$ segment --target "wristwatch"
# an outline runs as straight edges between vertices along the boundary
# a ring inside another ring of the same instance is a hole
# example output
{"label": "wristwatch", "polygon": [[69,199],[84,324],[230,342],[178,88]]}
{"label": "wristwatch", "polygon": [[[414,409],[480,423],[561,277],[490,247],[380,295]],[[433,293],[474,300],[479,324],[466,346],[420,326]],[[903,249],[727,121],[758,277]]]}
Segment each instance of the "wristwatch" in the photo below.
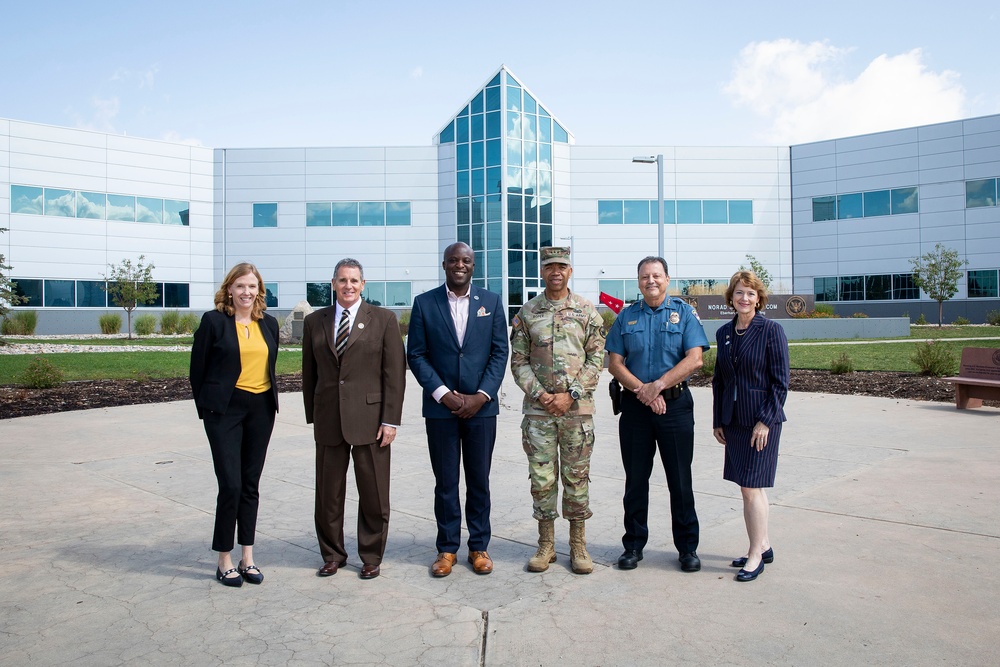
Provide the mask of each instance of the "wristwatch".
{"label": "wristwatch", "polygon": [[579,400],[581,396],[580,392],[575,389],[570,389],[569,393],[571,397],[574,401]]}

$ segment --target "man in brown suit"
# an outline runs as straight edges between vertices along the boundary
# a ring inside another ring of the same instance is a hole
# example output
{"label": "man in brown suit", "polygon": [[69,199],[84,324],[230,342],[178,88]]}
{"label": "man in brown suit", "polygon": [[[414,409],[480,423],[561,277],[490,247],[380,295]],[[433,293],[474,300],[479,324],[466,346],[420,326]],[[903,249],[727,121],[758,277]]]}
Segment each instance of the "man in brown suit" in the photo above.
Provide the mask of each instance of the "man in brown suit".
{"label": "man in brown suit", "polygon": [[389,504],[390,445],[401,420],[405,383],[405,355],[397,319],[391,311],[370,305],[361,298],[364,285],[363,267],[357,260],[346,258],[337,263],[332,284],[337,303],[308,315],[304,322],[302,383],[307,423],[313,423],[316,446],[316,486],[315,525],[324,563],[317,575],[330,577],[347,562],[343,528],[347,469],[353,457],[359,499],[358,522],[358,549],[362,562],[361,579],[378,577],[388,534]]}

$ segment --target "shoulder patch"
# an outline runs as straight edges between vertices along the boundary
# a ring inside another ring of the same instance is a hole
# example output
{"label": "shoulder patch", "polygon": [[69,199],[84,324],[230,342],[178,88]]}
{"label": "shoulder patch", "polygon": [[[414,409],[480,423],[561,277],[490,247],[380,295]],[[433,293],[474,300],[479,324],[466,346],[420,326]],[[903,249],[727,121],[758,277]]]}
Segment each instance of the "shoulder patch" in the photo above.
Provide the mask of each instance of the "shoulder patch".
{"label": "shoulder patch", "polygon": [[515,315],[512,320],[511,323],[511,327],[513,328],[517,328],[521,325],[521,321],[518,315]]}

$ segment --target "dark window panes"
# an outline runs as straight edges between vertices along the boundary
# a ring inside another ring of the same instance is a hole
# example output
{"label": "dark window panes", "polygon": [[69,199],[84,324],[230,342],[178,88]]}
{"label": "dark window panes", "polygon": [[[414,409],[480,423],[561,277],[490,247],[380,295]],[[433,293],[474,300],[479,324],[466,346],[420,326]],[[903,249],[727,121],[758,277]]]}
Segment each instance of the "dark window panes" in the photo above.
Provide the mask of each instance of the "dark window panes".
{"label": "dark window panes", "polygon": [[460,171],[469,168],[469,143],[458,143],[456,146],[456,169]]}
{"label": "dark window panes", "polygon": [[598,220],[599,224],[623,224],[624,220],[623,207],[623,201],[619,200],[598,200]]}
{"label": "dark window panes", "polygon": [[508,275],[512,277],[521,277],[524,275],[523,270],[523,252],[518,250],[508,250]]}
{"label": "dark window panes", "polygon": [[535,223],[538,221],[537,198],[535,197],[525,197],[525,223]]}
{"label": "dark window panes", "polygon": [[137,222],[141,222],[162,224],[163,200],[159,199],[142,197],[136,197],[136,218]]}
{"label": "dark window panes", "polygon": [[106,213],[106,196],[104,193],[82,192],[78,192],[77,203],[77,217],[88,219],[105,219]]}
{"label": "dark window panes", "polygon": [[[253,227],[277,227],[277,203],[255,203],[253,206]],[[307,204],[307,225],[308,223],[308,213],[310,204]]]}
{"label": "dark window panes", "polygon": [[537,199],[539,203],[538,207],[539,213],[539,223],[552,225],[552,199],[547,197],[541,197]]}
{"label": "dark window panes", "polygon": [[458,142],[463,143],[469,141],[469,121],[468,117],[459,117],[455,119],[456,125],[456,137]]}
{"label": "dark window panes", "polygon": [[826,277],[822,278],[814,278],[814,293],[815,301],[837,301],[838,293],[838,286],[836,277]]}
{"label": "dark window panes", "polygon": [[525,253],[525,278],[539,278],[539,254],[537,251],[527,250]]}
{"label": "dark window panes", "polygon": [[704,223],[709,224],[728,224],[728,201],[724,200],[703,200],[703,209]]}
{"label": "dark window panes", "polygon": [[39,279],[22,279],[14,278],[14,293],[20,298],[17,306],[24,307],[42,307],[43,281]]}
{"label": "dark window panes", "polygon": [[533,114],[522,114],[522,119],[523,139],[533,141],[537,140],[537,116]]}
{"label": "dark window panes", "polygon": [[76,217],[76,204],[75,191],[50,188],[45,188],[44,209],[44,215],[55,216]]}
{"label": "dark window panes", "polygon": [[[190,291],[189,284],[185,283],[165,283],[163,287],[164,303],[164,307],[169,308],[186,308],[190,306]],[[265,305],[272,306],[271,302]],[[278,305],[275,300],[274,306]]]}
{"label": "dark window panes", "polygon": [[910,188],[891,189],[891,215],[918,213],[918,191],[916,187]]}
{"label": "dark window panes", "polygon": [[386,226],[411,226],[411,206],[410,202],[387,202],[385,205],[385,222]]}
{"label": "dark window panes", "polygon": [[[332,222],[332,204],[329,202],[306,202],[306,226],[310,227],[319,226],[331,226]],[[255,226],[265,226],[257,224],[256,205],[255,206]],[[276,225],[267,225],[271,227]]]}
{"label": "dark window panes", "polygon": [[729,200],[728,204],[729,208],[729,224],[752,224],[753,220],[752,209],[752,200]]}
{"label": "dark window panes", "polygon": [[983,180],[974,180],[966,182],[966,207],[969,208],[994,206],[997,204],[997,179],[985,179]]}
{"label": "dark window panes", "polygon": [[[473,275],[474,280],[484,280],[486,276],[486,263],[485,252],[481,250],[475,250],[474,255],[475,265]],[[477,283],[478,287],[482,284]]]}
{"label": "dark window panes", "polygon": [[494,139],[486,141],[486,166],[492,166],[499,167],[502,163],[502,140],[498,139]]}
{"label": "dark window panes", "polygon": [[877,191],[872,191],[863,193],[864,207],[864,217],[870,217],[890,215],[890,195],[889,190],[881,190]]}
{"label": "dark window panes", "polygon": [[540,224],[540,234],[539,243],[540,247],[547,247],[552,246],[552,242],[553,238],[552,233],[552,226],[549,224]]}
{"label": "dark window panes", "polygon": [[153,299],[147,302],[138,304],[138,308],[163,308],[164,283],[155,283],[156,287],[156,293]]}
{"label": "dark window panes", "polygon": [[[508,299],[510,304],[515,305],[523,305],[523,280],[519,279],[508,279]],[[509,275],[514,275],[513,272],[509,271]],[[516,308],[514,312],[516,313]]]}
{"label": "dark window panes", "polygon": [[189,202],[174,200],[164,200],[164,224],[189,226]]}
{"label": "dark window panes", "polygon": [[383,282],[371,281],[366,281],[364,289],[362,293],[362,297],[367,303],[378,306],[384,305],[385,301],[385,285]]}
{"label": "dark window panes", "polygon": [[39,187],[12,185],[10,186],[11,206],[11,213],[34,214],[42,215],[43,209],[43,189]]}
{"label": "dark window panes", "polygon": [[487,222],[486,237],[487,244],[486,246],[488,250],[497,250],[502,248],[502,222]]}
{"label": "dark window panes", "polygon": [[359,222],[360,226],[385,226],[385,206],[384,202],[359,202]]}
{"label": "dark window panes", "polygon": [[508,247],[511,249],[523,249],[523,225],[520,223],[509,222],[507,226],[508,232]]}
{"label": "dark window panes", "polygon": [[459,225],[457,228],[457,241],[464,243],[471,246],[470,242],[471,238],[471,233],[469,225]]}
{"label": "dark window panes", "polygon": [[863,198],[861,193],[851,193],[853,194],[838,195],[837,200],[837,215],[838,219],[850,219],[863,217]]}
{"label": "dark window panes", "polygon": [[470,113],[473,114],[482,113],[484,110],[484,93],[481,89],[472,100],[470,104]]}
{"label": "dark window panes", "polygon": [[701,200],[677,200],[677,224],[701,224],[702,220],[702,213]]}
{"label": "dark window panes", "polygon": [[525,250],[539,250],[538,237],[538,226],[535,224],[525,224],[524,228],[525,232]]}
{"label": "dark window panes", "polygon": [[108,207],[107,220],[126,221],[135,222],[135,197],[130,196],[107,194],[107,201]]}
{"label": "dark window panes", "polygon": [[494,77],[487,85],[491,87],[494,86],[501,86],[501,75],[499,71]]}
{"label": "dark window panes", "polygon": [[864,299],[864,276],[842,276],[839,280],[839,300],[844,301],[859,301]]}
{"label": "dark window panes", "polygon": [[522,163],[522,142],[515,139],[507,139],[507,160],[508,166],[520,166]]}
{"label": "dark window panes", "polygon": [[471,199],[472,205],[471,213],[473,224],[481,223],[485,222],[485,197],[481,196],[476,196]]}
{"label": "dark window panes", "polygon": [[273,283],[265,283],[265,305],[270,308],[276,308],[278,305],[278,283],[271,282]]}
{"label": "dark window panes", "polygon": [[540,142],[551,143],[552,126],[551,119],[547,117],[539,116],[538,121],[538,139]]}
{"label": "dark window panes", "polygon": [[506,92],[507,100],[506,109],[509,111],[519,111],[522,109],[521,102],[521,89],[518,87],[514,87],[509,85]]}
{"label": "dark window panes", "polygon": [[102,308],[107,306],[107,299],[103,281],[87,281],[79,280],[76,285],[77,301],[77,307],[100,307]]}
{"label": "dark window panes", "polygon": [[[487,285],[487,289],[497,294],[502,294],[503,284],[503,280],[502,276],[488,278]],[[502,271],[502,265],[501,268]]]}
{"label": "dark window panes", "polygon": [[[491,81],[491,86],[485,89],[485,110],[488,112],[495,111],[499,111],[501,107],[501,94],[499,85],[493,86]],[[498,77],[496,80],[498,83]]]}
{"label": "dark window panes", "polygon": [[485,170],[480,168],[471,170],[471,195],[483,195],[486,193],[485,174]]}
{"label": "dark window panes", "polygon": [[919,299],[919,289],[914,282],[912,274],[893,274],[893,298],[898,300],[905,299]]}
{"label": "dark window panes", "polygon": [[332,212],[332,220],[333,226],[358,226],[358,202],[334,202],[331,204]]}
{"label": "dark window panes", "polygon": [[487,222],[500,222],[503,220],[502,209],[502,195],[498,194],[495,194],[486,196],[486,218]]}
{"label": "dark window panes", "polygon": [[624,224],[650,224],[650,204],[649,200],[624,200]]}
{"label": "dark window panes", "polygon": [[488,279],[495,279],[503,277],[502,257],[502,250],[491,250],[486,253],[487,257],[486,275]]}
{"label": "dark window panes", "polygon": [[446,143],[450,143],[454,141],[455,126],[455,122],[453,119],[441,132],[439,136],[439,142],[442,144]]}
{"label": "dark window panes", "polygon": [[470,117],[470,137],[472,141],[482,141],[484,138],[484,119],[483,114],[475,114]]}
{"label": "dark window panes", "polygon": [[523,94],[524,107],[524,111],[533,114],[537,112],[537,105],[535,99],[529,94],[525,91]]}
{"label": "dark window panes", "polygon": [[476,141],[471,144],[471,168],[481,168],[485,166],[485,146],[483,141]]}
{"label": "dark window panes", "polygon": [[457,194],[459,196],[468,196],[470,194],[470,176],[469,171],[465,170],[457,171],[456,175],[457,183],[456,182]]}
{"label": "dark window panes", "polygon": [[71,280],[44,280],[44,307],[75,307],[76,303],[75,294],[75,281]]}
{"label": "dark window panes", "polygon": [[411,305],[411,284],[408,282],[385,282],[386,298],[386,305],[393,307],[407,307]]}
{"label": "dark window panes", "polygon": [[491,167],[486,170],[486,193],[498,193],[502,192],[502,169],[499,167]]}
{"label": "dark window panes", "polygon": [[486,114],[486,122],[485,133],[487,139],[496,139],[501,137],[502,131],[501,113],[497,111],[498,112],[490,112]]}
{"label": "dark window panes", "polygon": [[552,138],[554,142],[568,143],[568,134],[566,130],[560,125],[557,122],[553,121],[553,129]]}
{"label": "dark window panes", "polygon": [[968,271],[967,278],[968,298],[998,298],[998,270],[978,270],[976,271]]}
{"label": "dark window panes", "polygon": [[314,307],[323,307],[331,305],[331,283],[326,282],[324,283],[307,283],[306,287],[307,291],[307,302]]}
{"label": "dark window panes", "polygon": [[825,196],[823,197],[815,197],[812,199],[813,213],[813,221],[824,221],[836,219],[836,197],[832,196]]}
{"label": "dark window panes", "polygon": [[457,199],[457,224],[462,225],[466,225],[471,222],[470,213],[471,210],[470,201],[467,197]]}
{"label": "dark window panes", "polygon": [[523,197],[519,195],[508,195],[508,219],[511,221],[515,221],[519,222],[523,221]]}
{"label": "dark window panes", "polygon": [[880,275],[870,275],[865,277],[865,300],[888,300],[892,298],[892,278],[891,274],[882,274]]}

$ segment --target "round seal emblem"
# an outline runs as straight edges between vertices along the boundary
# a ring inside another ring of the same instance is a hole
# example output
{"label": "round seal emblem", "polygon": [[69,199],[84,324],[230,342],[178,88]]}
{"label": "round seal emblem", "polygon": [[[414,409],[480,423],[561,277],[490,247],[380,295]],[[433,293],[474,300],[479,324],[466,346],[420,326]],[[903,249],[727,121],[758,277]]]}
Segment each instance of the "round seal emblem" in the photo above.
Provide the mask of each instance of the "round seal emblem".
{"label": "round seal emblem", "polygon": [[675,312],[671,312],[669,316],[669,320],[671,324],[675,324],[679,323],[680,319],[679,313]]}
{"label": "round seal emblem", "polygon": [[999,348],[993,352],[992,359],[995,365],[1000,366],[1000,348]]}
{"label": "round seal emblem", "polygon": [[789,316],[794,316],[805,311],[806,307],[806,303],[804,298],[797,295],[793,295],[788,298],[785,305],[785,310]]}

